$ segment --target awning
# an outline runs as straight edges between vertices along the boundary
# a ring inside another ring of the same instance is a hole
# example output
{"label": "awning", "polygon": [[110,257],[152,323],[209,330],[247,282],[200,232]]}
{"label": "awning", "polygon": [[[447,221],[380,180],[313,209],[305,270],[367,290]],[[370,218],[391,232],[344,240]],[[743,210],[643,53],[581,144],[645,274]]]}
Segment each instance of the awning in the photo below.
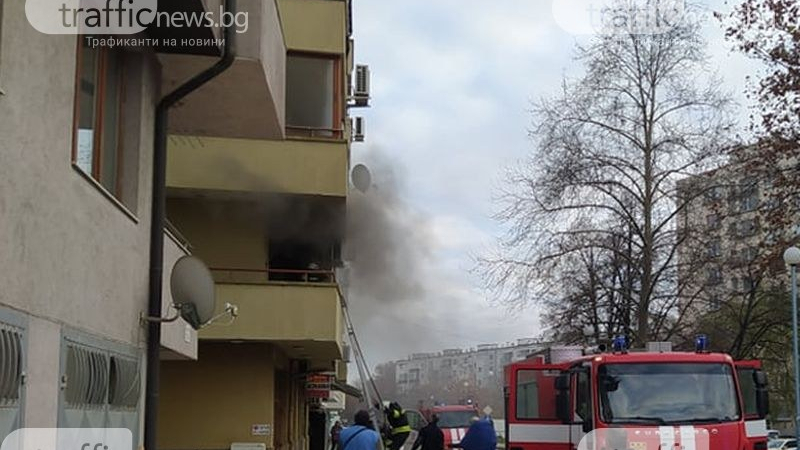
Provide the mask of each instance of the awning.
{"label": "awning", "polygon": [[331,384],[331,388],[335,390],[345,393],[345,394],[356,398],[360,400],[362,399],[363,395],[361,390],[344,382],[339,381],[335,380]]}

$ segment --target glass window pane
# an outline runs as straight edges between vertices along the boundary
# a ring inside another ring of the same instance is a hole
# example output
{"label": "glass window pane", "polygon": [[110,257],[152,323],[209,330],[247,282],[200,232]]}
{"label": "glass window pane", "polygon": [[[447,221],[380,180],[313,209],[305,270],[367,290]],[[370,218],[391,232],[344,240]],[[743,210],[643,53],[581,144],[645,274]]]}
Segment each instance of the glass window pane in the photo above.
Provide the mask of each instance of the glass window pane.
{"label": "glass window pane", "polygon": [[552,420],[556,419],[555,403],[556,403],[554,384],[558,372],[547,370],[520,370],[517,372],[516,415],[517,419],[535,419]]}
{"label": "glass window pane", "polygon": [[286,122],[289,127],[293,127],[317,129],[329,129],[334,128],[334,70],[335,64],[334,60],[316,57],[289,55],[287,59],[286,98]]}
{"label": "glass window pane", "polygon": [[756,400],[756,389],[754,377],[754,369],[750,368],[742,368],[738,370],[738,374],[742,396],[743,397],[745,414],[748,416],[756,416],[758,412]]}
{"label": "glass window pane", "polygon": [[99,54],[99,49],[94,49],[86,45],[86,40],[81,38],[80,61],[78,84],[78,119],[76,143],[76,154],[75,163],[88,174],[92,174],[93,163],[95,150],[94,148],[95,116]]}
{"label": "glass window pane", "polygon": [[102,151],[100,161],[100,182],[107,190],[118,195],[117,183],[118,175],[120,114],[122,79],[122,57],[120,52],[107,52],[103,105],[102,140]]}

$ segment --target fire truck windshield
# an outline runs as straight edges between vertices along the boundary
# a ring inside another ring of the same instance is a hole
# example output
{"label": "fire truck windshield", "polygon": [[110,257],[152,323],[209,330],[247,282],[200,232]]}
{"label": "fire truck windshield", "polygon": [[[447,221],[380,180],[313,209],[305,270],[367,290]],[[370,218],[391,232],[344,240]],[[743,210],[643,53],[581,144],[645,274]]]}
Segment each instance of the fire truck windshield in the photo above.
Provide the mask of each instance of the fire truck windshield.
{"label": "fire truck windshield", "polygon": [[439,420],[438,424],[440,428],[467,428],[471,425],[470,420],[478,414],[474,411],[444,411],[437,413]]}
{"label": "fire truck windshield", "polygon": [[599,367],[598,382],[602,422],[618,424],[665,424],[718,423],[739,420],[739,407],[732,369],[727,364],[697,363],[638,363],[634,364],[606,364]]}

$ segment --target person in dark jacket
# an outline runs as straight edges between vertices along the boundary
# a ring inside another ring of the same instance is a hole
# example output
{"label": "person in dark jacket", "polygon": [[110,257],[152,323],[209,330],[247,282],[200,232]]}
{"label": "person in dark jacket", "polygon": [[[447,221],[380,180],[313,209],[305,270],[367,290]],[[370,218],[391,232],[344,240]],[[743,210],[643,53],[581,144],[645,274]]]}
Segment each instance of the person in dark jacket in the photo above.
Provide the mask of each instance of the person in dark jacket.
{"label": "person in dark jacket", "polygon": [[420,448],[423,450],[444,450],[444,434],[438,426],[438,415],[433,414],[428,424],[420,430],[417,438],[411,450],[416,450]]}
{"label": "person in dark jacket", "polygon": [[338,421],[337,420],[330,430],[331,446],[331,450],[336,450],[339,440],[339,436],[343,427],[342,428],[341,422]]}
{"label": "person in dark jacket", "polygon": [[409,423],[405,410],[401,407],[399,403],[393,401],[384,410],[386,418],[390,428],[390,435],[389,437],[391,441],[390,450],[399,450],[408,438],[412,430]]}
{"label": "person in dark jacket", "polygon": [[497,437],[492,421],[485,419],[480,419],[472,423],[464,437],[460,442],[460,446],[465,450],[496,450],[497,442]]}

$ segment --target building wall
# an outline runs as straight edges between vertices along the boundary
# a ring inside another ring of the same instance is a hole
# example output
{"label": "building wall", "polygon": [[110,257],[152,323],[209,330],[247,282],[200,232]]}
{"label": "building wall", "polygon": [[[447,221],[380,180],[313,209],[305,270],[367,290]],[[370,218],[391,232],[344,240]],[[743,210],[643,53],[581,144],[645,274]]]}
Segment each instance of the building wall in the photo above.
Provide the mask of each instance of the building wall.
{"label": "building wall", "polygon": [[[138,345],[145,338],[138,322],[140,312],[146,303],[150,208],[149,193],[152,139],[152,125],[142,127],[138,137],[140,172],[135,214],[121,206],[71,164],[75,83],[76,37],[45,35],[33,29],[25,18],[23,2],[4,2],[2,53],[2,82],[5,93],[0,99],[0,183],[0,249],[1,286],[0,303],[54,322],[92,330],[98,334],[115,340]],[[128,60],[131,76],[141,79],[140,101],[141,123],[153,124],[153,105],[158,95],[153,82],[157,66],[151,54],[132,54]]]}
{"label": "building wall", "polygon": [[[238,344],[201,342],[198,361],[163,361],[162,366],[162,380],[160,404],[158,446],[163,450],[228,449],[233,442],[264,443],[268,449],[284,449],[303,448],[307,427],[305,406],[300,379],[292,370],[289,359],[276,346],[266,343],[242,343]],[[255,424],[267,424],[270,429],[269,435],[254,435],[251,428]]]}
{"label": "building wall", "polygon": [[198,361],[166,361],[162,363],[162,371],[158,443],[160,449],[171,450],[194,449],[226,449],[234,442],[262,442],[272,448],[272,436],[251,436],[251,424],[274,424],[274,392],[276,357],[275,350],[271,346],[260,344],[224,345],[209,343],[201,343]]}
{"label": "building wall", "polygon": [[27,322],[25,355],[27,359],[23,426],[53,427],[58,425],[61,366],[62,337],[66,329],[75,330],[139,352],[144,345],[145,331],[139,324],[139,313],[146,309],[147,298],[150,190],[153,106],[158,96],[157,79],[158,66],[151,52],[127,53],[125,60],[128,76],[126,86],[127,102],[126,113],[126,145],[134,145],[138,168],[137,189],[127,209],[71,165],[77,37],[42,34],[32,28],[25,17],[25,2],[3,2],[0,60],[0,84],[4,93],[0,97],[0,252],[0,310],[15,311]]}
{"label": "building wall", "polygon": [[[32,28],[25,16],[25,1],[0,3],[0,90],[0,212],[0,313],[20,316],[25,324],[24,356],[26,360],[22,427],[64,427],[61,379],[65,372],[65,336],[86,336],[105,350],[120,349],[137,359],[143,374],[146,328],[140,324],[140,314],[147,309],[152,151],[155,106],[160,96],[160,65],[150,49],[124,49],[124,96],[121,140],[125,148],[124,175],[128,187],[119,201],[72,163],[76,65],[78,36],[46,35]],[[196,333],[181,320],[164,326],[165,340],[179,357],[192,357],[196,352]],[[170,265],[187,251],[168,236],[165,240],[165,286],[168,282]],[[133,430],[135,443],[141,440],[141,427]],[[164,300],[166,306],[172,301],[166,289]],[[137,412],[141,415],[144,405],[140,400]],[[144,391],[143,376],[139,388]]]}

